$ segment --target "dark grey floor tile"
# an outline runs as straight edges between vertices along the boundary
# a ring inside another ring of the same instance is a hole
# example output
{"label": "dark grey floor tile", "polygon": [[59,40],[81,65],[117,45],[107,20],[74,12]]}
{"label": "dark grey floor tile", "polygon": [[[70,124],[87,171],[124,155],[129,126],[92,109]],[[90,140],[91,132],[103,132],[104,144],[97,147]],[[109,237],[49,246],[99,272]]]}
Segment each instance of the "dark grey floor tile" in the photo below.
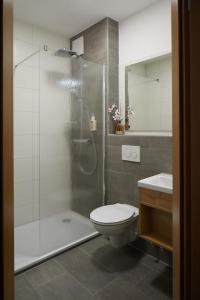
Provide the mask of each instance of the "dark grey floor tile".
{"label": "dark grey floor tile", "polygon": [[[138,283],[146,277],[152,270],[152,269],[145,265],[141,263],[143,256],[143,254],[136,249],[132,247],[127,246],[119,249],[115,249],[111,247],[109,243],[99,238],[81,246],[81,249],[90,255],[93,261],[94,265],[97,261],[99,264],[99,266],[102,266],[111,273],[124,279],[128,282],[131,282],[132,286]],[[92,247],[89,246],[92,244]]]}
{"label": "dark grey floor tile", "polygon": [[58,277],[44,285],[38,287],[37,290],[38,294],[41,296],[42,300],[90,300],[94,299],[92,295],[85,289],[82,287],[80,283],[69,274],[65,273],[64,275]]}
{"label": "dark grey floor tile", "polygon": [[122,278],[128,282],[133,286],[139,283],[145,279],[148,274],[152,273],[152,270],[146,266],[138,262],[138,264],[135,264],[130,270],[126,271],[120,273],[120,277]]}
{"label": "dark grey floor tile", "polygon": [[133,247],[128,246],[123,248],[117,249],[112,248],[108,242],[103,237],[99,237],[68,251],[51,260],[50,260],[15,277],[15,299],[18,300],[75,300],[133,300],[161,300],[172,299],[172,269],[162,263],[155,262],[155,258],[143,254]]}
{"label": "dark grey floor tile", "polygon": [[160,273],[160,275],[164,275],[167,276],[172,279],[172,268],[161,261],[157,261],[156,258],[147,254],[143,256],[141,260],[141,263],[147,266],[151,269]]}
{"label": "dark grey floor tile", "polygon": [[138,287],[133,287],[125,281],[121,279],[117,279],[107,286],[99,293],[95,299],[98,300],[149,300],[150,298],[145,295]]}
{"label": "dark grey floor tile", "polygon": [[163,300],[167,300],[172,299],[172,281],[166,276],[162,275],[161,276],[159,272],[152,271],[152,273],[147,276],[138,286],[144,293],[147,296],[151,298],[149,299]]}
{"label": "dark grey floor tile", "polygon": [[93,239],[87,242],[86,242],[79,246],[79,249],[90,255],[93,255],[98,249],[107,245],[109,245],[109,241],[104,238],[103,236],[99,236],[99,237]]}
{"label": "dark grey floor tile", "polygon": [[42,300],[42,299],[38,293],[31,287],[28,285],[24,285],[24,287],[20,289],[16,289],[15,292],[15,300]]}
{"label": "dark grey floor tile", "polygon": [[29,282],[27,281],[24,275],[25,274],[20,274],[16,276],[15,277],[15,290],[16,292],[22,289],[27,286],[30,286]]}
{"label": "dark grey floor tile", "polygon": [[24,275],[28,281],[29,281],[32,286],[37,286],[45,283],[64,273],[65,271],[65,269],[53,259],[52,259],[37,266],[25,272]]}
{"label": "dark grey floor tile", "polygon": [[90,256],[86,254],[82,251],[77,248],[74,249],[65,253],[61,255],[56,258],[59,263],[69,272],[82,284],[92,293],[95,293],[99,291],[106,285],[114,279],[117,277],[115,276],[109,272],[96,262],[94,264]]}
{"label": "dark grey floor tile", "polygon": [[153,299],[143,293],[143,291],[137,287],[134,287],[136,288],[130,290],[130,294],[131,293],[133,297],[132,300],[161,300],[159,299]]}
{"label": "dark grey floor tile", "polygon": [[107,244],[103,246],[98,248],[94,251],[92,252],[91,257],[92,260],[94,264],[98,263],[101,267],[102,266],[111,273],[119,275],[120,274],[124,272],[129,272],[139,264],[142,257],[142,254],[133,248],[132,248],[128,246],[122,248],[116,249],[110,246],[110,244]]}

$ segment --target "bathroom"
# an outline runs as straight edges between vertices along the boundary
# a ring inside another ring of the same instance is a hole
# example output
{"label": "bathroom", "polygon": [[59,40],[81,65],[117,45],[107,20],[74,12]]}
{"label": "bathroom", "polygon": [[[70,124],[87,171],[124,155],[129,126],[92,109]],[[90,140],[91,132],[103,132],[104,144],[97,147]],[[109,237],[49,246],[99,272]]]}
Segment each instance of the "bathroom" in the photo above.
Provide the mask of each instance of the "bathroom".
{"label": "bathroom", "polygon": [[172,220],[172,72],[171,0],[161,0],[125,1],[127,5],[122,3],[115,7],[115,1],[106,2],[88,1],[83,5],[80,1],[55,1],[14,0],[13,46],[14,50],[13,75],[14,105],[13,109],[14,127],[13,131],[14,147],[14,198],[15,300],[42,299],[114,299],[120,300],[131,299],[172,299],[173,265]]}

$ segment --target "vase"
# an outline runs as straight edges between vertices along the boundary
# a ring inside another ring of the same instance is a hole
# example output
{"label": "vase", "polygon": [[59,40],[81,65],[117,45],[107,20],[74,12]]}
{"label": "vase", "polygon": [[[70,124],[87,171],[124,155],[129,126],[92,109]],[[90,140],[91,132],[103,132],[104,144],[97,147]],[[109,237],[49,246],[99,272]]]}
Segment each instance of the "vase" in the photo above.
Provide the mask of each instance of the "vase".
{"label": "vase", "polygon": [[115,134],[119,135],[123,135],[124,133],[124,125],[121,124],[121,121],[118,121],[115,128]]}

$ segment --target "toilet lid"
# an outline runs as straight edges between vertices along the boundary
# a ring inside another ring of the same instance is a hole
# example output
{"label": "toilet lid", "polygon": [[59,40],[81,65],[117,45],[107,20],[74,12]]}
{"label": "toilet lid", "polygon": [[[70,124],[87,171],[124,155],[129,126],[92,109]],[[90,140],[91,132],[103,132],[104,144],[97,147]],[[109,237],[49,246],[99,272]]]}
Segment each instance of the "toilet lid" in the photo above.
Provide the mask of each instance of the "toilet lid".
{"label": "toilet lid", "polygon": [[108,205],[100,207],[91,212],[90,217],[90,219],[96,223],[101,224],[110,225],[124,222],[132,218],[136,213],[136,208],[130,205],[122,204],[117,204],[119,203],[112,205]]}

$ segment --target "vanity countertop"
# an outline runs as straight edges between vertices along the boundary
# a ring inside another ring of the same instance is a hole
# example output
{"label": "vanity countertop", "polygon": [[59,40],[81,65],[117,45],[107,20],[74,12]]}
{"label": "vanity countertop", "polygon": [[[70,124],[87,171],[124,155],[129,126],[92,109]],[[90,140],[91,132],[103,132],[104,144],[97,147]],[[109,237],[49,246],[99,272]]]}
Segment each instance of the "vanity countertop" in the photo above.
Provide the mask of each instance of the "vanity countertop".
{"label": "vanity countertop", "polygon": [[146,178],[142,180],[138,181],[138,187],[146,188],[149,189],[165,193],[169,194],[173,194],[173,178],[172,174],[162,173],[159,174],[151,177]]}

